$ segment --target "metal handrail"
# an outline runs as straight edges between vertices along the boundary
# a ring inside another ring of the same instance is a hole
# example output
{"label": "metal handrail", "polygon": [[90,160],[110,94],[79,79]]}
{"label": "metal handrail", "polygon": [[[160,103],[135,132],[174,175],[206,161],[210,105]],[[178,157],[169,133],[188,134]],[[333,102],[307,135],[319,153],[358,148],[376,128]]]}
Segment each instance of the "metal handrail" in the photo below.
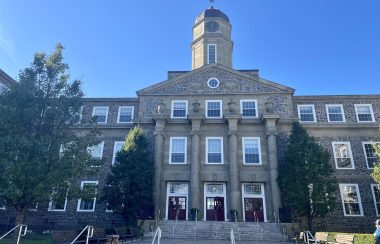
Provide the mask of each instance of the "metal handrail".
{"label": "metal handrail", "polygon": [[77,240],[84,232],[87,228],[86,240],[86,244],[88,244],[89,240],[89,238],[93,236],[94,227],[93,226],[89,226],[89,225],[85,227],[78,235],[71,243],[72,244],[74,244]]}
{"label": "metal handrail", "polygon": [[153,244],[154,244],[154,243],[156,239],[157,236],[157,244],[160,244],[160,241],[162,232],[160,228],[161,227],[157,227],[157,229],[153,238],[152,243]]}
{"label": "metal handrail", "polygon": [[234,232],[232,227],[230,233],[231,244],[235,244],[235,237]]}
{"label": "metal handrail", "polygon": [[4,235],[0,237],[0,241],[2,239],[13,231],[17,228],[20,227],[17,239],[17,244],[19,243],[20,239],[21,236],[25,236],[27,232],[27,225],[26,225],[21,224],[17,225],[5,234]]}
{"label": "metal handrail", "polygon": [[310,231],[304,231],[303,236],[303,240],[307,242],[304,242],[308,244],[313,243],[317,243],[317,241],[311,233]]}

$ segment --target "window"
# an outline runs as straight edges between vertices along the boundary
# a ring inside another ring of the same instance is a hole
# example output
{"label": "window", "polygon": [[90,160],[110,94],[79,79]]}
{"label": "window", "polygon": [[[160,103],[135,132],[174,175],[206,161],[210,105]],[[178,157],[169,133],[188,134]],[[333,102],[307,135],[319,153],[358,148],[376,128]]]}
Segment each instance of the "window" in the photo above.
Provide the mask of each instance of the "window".
{"label": "window", "polygon": [[344,216],[363,216],[362,206],[361,201],[359,190],[357,184],[339,184],[341,197],[344,211]]}
{"label": "window", "polygon": [[109,203],[107,201],[106,206],[106,213],[113,213],[114,211]]}
{"label": "window", "polygon": [[95,107],[93,108],[93,112],[92,116],[96,119],[94,120],[99,124],[103,124],[107,123],[108,113],[108,107]]}
{"label": "window", "polygon": [[357,118],[358,123],[359,122],[375,122],[373,114],[372,105],[370,104],[354,104]]}
{"label": "window", "polygon": [[222,150],[223,146],[223,138],[219,137],[206,137],[206,163],[213,164],[223,164],[223,152]]}
{"label": "window", "polygon": [[298,110],[299,118],[301,122],[316,122],[315,110],[314,105],[297,105]]}
{"label": "window", "polygon": [[208,47],[208,64],[218,63],[217,62],[216,58],[217,56],[217,48],[216,44],[208,44],[207,49]]}
{"label": "window", "polygon": [[98,181],[82,181],[81,184],[81,188],[86,196],[87,194],[88,196],[78,199],[77,210],[77,211],[86,212],[93,212],[95,209],[96,197],[95,197],[97,190],[96,190],[98,183]]}
{"label": "window", "polygon": [[374,146],[379,146],[380,144],[380,142],[363,142],[363,148],[366,160],[367,166],[367,168],[372,169],[374,168],[375,163],[378,163],[379,161],[379,157],[376,155]]}
{"label": "window", "polygon": [[118,116],[117,123],[132,123],[134,112],[134,107],[132,106],[122,106],[118,108]]}
{"label": "window", "polygon": [[67,184],[66,186],[58,187],[53,189],[52,195],[51,195],[49,204],[48,209],[48,211],[64,211],[66,210],[67,198],[67,190],[68,192]]}
{"label": "window", "polygon": [[351,151],[350,142],[332,142],[336,167],[338,169],[354,169],[354,167],[352,155]]}
{"label": "window", "polygon": [[170,140],[170,161],[168,161],[172,164],[185,164],[186,162],[186,156],[187,142],[187,138],[185,137],[171,137]]}
{"label": "window", "polygon": [[172,110],[171,117],[174,118],[187,118],[187,113],[188,101],[185,100],[181,101],[177,100],[179,101],[172,101]]}
{"label": "window", "polygon": [[379,185],[375,184],[371,184],[371,188],[373,196],[374,204],[375,204],[376,214],[378,217],[380,214],[380,194]]}
{"label": "window", "polygon": [[112,166],[114,165],[116,161],[116,157],[118,152],[121,151],[122,148],[124,144],[124,141],[115,141],[114,145],[113,154],[112,162]]}
{"label": "window", "polygon": [[327,116],[328,118],[328,122],[345,122],[345,119],[343,107],[342,105],[326,105]]}
{"label": "window", "polygon": [[206,118],[222,118],[222,102],[219,100],[207,100],[206,103]]}
{"label": "window", "polygon": [[217,78],[210,78],[207,83],[207,84],[209,87],[214,89],[215,88],[219,87],[220,82],[219,81]]}
{"label": "window", "polygon": [[255,165],[261,164],[260,142],[260,138],[256,137],[244,137],[242,138],[243,146],[243,160],[244,164]]}
{"label": "window", "polygon": [[88,151],[91,155],[91,159],[102,159],[104,145],[104,141],[98,144],[88,148]]}
{"label": "window", "polygon": [[256,118],[258,117],[257,110],[257,100],[242,100],[240,101],[241,109],[241,113],[244,118]]}

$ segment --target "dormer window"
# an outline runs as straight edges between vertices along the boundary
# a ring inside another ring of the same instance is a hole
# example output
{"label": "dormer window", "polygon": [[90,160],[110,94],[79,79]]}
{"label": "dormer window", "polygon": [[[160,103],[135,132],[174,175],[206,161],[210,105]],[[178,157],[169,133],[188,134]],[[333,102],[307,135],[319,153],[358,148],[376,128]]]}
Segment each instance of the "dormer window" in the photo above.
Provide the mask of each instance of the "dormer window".
{"label": "dormer window", "polygon": [[208,64],[218,63],[217,62],[216,58],[217,56],[217,48],[216,44],[208,44],[207,49],[208,53],[207,58],[208,56]]}

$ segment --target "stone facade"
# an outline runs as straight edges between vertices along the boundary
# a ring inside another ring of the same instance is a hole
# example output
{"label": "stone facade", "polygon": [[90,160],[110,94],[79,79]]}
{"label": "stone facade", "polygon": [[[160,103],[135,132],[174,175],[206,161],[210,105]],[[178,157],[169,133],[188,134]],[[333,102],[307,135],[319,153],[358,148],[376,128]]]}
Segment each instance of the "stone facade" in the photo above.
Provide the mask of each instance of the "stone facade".
{"label": "stone facade", "polygon": [[[258,70],[236,70],[232,68],[232,46],[227,45],[217,56],[215,63],[207,64],[208,52],[202,52],[202,61],[197,61],[199,68],[188,71],[169,71],[167,80],[143,89],[137,92],[137,98],[84,98],[82,123],[73,128],[79,132],[87,128],[86,121],[92,118],[94,107],[108,107],[107,122],[97,125],[102,133],[101,138],[104,142],[103,157],[107,162],[101,174],[91,180],[98,180],[100,186],[111,166],[115,142],[123,140],[133,126],[141,126],[148,136],[155,163],[155,183],[154,190],[155,214],[156,218],[187,220],[191,219],[190,209],[197,209],[202,220],[227,221],[234,217],[230,214],[237,210],[238,221],[275,221],[279,216],[281,205],[281,194],[277,185],[278,168],[287,144],[292,122],[297,120],[331,153],[331,161],[339,184],[357,185],[357,192],[360,196],[361,213],[357,215],[344,214],[342,194],[337,184],[337,207],[332,216],[317,221],[320,229],[339,230],[364,230],[368,227],[372,228],[373,222],[377,215],[371,184],[374,184],[370,176],[372,169],[368,169],[363,142],[380,142],[379,124],[380,120],[380,95],[324,96],[294,96],[294,89],[282,85],[260,77]],[[94,212],[82,213],[76,210],[77,200],[68,201],[66,212],[47,212],[47,203],[40,203],[36,211],[30,213],[26,223],[39,228],[79,228],[87,224],[99,226],[117,226],[123,221],[119,215],[107,212],[104,203],[97,203]],[[231,43],[228,18],[220,11],[201,14],[195,25],[193,46],[211,44],[220,45],[218,37],[228,38],[225,43]],[[354,167],[348,169],[338,169],[335,162],[333,142],[343,142],[349,144]],[[134,106],[133,123],[118,123],[118,111],[121,106]],[[343,122],[329,122],[326,105],[341,105]],[[365,109],[372,108],[373,120],[369,122],[358,122],[357,104],[366,104]],[[302,105],[312,105],[313,110],[310,116],[315,116],[315,121],[302,121],[298,108]],[[11,224],[14,220],[11,210],[0,210],[0,218]],[[208,21],[219,22],[220,32],[214,31],[215,23],[207,30]],[[221,54],[228,55],[224,59],[218,60]],[[195,29],[202,25],[199,34]]]}

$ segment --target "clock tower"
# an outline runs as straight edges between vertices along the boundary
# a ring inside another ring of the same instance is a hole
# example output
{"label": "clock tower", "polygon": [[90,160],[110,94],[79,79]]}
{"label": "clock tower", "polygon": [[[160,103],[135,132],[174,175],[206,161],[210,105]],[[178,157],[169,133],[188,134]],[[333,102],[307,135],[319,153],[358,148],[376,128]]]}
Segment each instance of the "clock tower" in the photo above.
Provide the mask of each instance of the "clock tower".
{"label": "clock tower", "polygon": [[191,45],[192,49],[192,70],[196,69],[208,64],[214,63],[218,63],[232,68],[232,55],[233,43],[231,39],[231,25],[228,16],[221,11],[212,7],[199,14],[196,19],[193,28],[193,40]]}

